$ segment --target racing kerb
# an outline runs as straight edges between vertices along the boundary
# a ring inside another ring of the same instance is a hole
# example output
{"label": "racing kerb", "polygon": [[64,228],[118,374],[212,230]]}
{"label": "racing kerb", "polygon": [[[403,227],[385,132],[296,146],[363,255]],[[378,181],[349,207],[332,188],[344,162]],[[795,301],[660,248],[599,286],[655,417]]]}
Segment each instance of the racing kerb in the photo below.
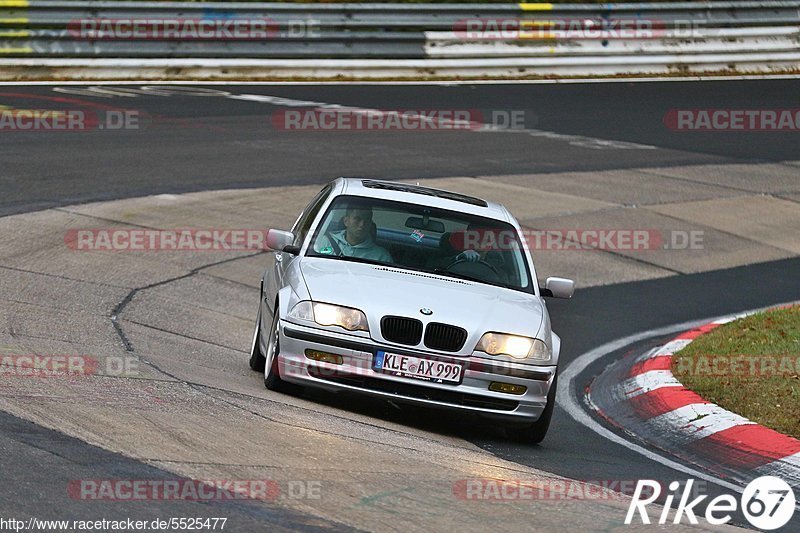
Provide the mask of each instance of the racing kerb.
{"label": "racing kerb", "polygon": [[[77,79],[196,78],[258,79],[296,77],[328,78],[341,77],[378,78],[428,77],[519,77],[545,75],[684,74],[694,72],[781,72],[797,70],[800,63],[800,3],[795,1],[623,4],[327,4],[139,2],[105,2],[50,0],[1,0],[0,5],[0,79],[37,79],[58,76]],[[120,30],[120,26],[91,26],[100,21],[141,21],[156,25],[179,21],[186,34],[153,31],[137,34]],[[254,31],[256,21],[266,23],[269,31],[238,35],[220,30],[206,35],[192,33],[192,22],[210,24],[235,21]],[[516,33],[501,28],[524,21]],[[561,33],[546,28],[573,28]]]}
{"label": "racing kerb", "polygon": [[692,464],[698,465],[720,477],[745,483],[760,476],[769,475],[780,477],[793,486],[800,485],[800,441],[755,423],[706,400],[683,385],[671,372],[672,356],[697,338],[723,324],[754,313],[750,312],[724,317],[684,332],[666,343],[638,356],[627,357],[612,365],[593,381],[587,393],[589,406],[605,421],[633,437]]}

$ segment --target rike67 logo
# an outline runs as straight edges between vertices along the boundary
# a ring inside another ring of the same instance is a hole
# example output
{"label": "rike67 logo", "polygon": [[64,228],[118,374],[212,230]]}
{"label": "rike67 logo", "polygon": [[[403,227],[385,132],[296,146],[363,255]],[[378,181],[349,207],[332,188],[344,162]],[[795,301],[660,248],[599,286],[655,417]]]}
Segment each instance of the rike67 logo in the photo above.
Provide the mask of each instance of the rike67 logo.
{"label": "rike67 logo", "polygon": [[[706,506],[704,518],[710,525],[724,525],[732,519],[732,513],[736,512],[739,505],[744,516],[751,525],[762,530],[775,530],[787,524],[794,514],[795,506],[795,496],[791,486],[781,479],[773,476],[764,476],[751,481],[745,488],[739,501],[732,495],[720,495],[709,501]],[[681,485],[676,480],[670,484],[658,522],[662,525],[666,524],[674,501],[679,500],[671,523],[680,524],[684,516],[691,525],[699,525],[694,510],[708,495],[702,495],[690,501],[694,480],[688,479],[680,496],[676,492]],[[647,506],[661,497],[661,486],[658,482],[650,480],[638,480],[624,523],[630,525],[638,511],[642,524],[651,524]]]}

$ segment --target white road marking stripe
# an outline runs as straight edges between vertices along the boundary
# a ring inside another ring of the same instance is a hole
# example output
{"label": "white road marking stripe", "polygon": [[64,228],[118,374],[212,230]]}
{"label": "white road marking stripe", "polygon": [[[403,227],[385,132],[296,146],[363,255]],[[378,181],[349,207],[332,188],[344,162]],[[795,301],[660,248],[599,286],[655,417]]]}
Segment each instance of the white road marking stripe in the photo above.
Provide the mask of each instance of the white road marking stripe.
{"label": "white road marking stripe", "polygon": [[800,452],[769,463],[755,469],[760,475],[770,475],[783,478],[788,483],[795,487],[800,486]]}
{"label": "white road marking stripe", "polygon": [[713,404],[694,403],[646,420],[646,424],[664,431],[678,427],[682,429],[675,435],[679,445],[684,445],[735,426],[753,424],[754,422]]}
{"label": "white road marking stripe", "polygon": [[753,313],[741,313],[729,316],[721,318],[713,322],[713,324],[722,325],[748,316]]}
{"label": "white road marking stripe", "polygon": [[656,347],[641,355],[637,356],[635,361],[638,363],[654,357],[654,355],[659,349],[660,348]]}
{"label": "white road marking stripe", "polygon": [[534,137],[540,137],[567,142],[569,144],[574,146],[592,149],[647,149],[645,150],[658,149],[655,146],[636,143],[595,138],[578,135],[562,134],[545,130],[531,129],[518,129],[497,127],[491,124],[486,124],[479,129],[471,131],[481,132],[514,133],[524,133]]}
{"label": "white road marking stripe", "polygon": [[683,386],[673,375],[670,370],[652,370],[631,377],[622,382],[616,389],[615,396],[622,400],[627,400],[648,392],[665,387],[678,387]]}
{"label": "white road marking stripe", "polygon": [[672,355],[684,348],[691,343],[691,339],[676,339],[667,343],[659,348],[651,357]]}

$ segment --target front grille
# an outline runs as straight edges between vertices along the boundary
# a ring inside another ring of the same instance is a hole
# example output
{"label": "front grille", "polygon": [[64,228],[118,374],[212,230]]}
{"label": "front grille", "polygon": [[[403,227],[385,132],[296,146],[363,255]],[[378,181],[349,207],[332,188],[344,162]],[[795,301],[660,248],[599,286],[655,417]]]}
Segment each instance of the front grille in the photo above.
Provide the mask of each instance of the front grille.
{"label": "front grille", "polygon": [[450,325],[439,323],[430,323],[427,327],[425,333],[424,343],[428,348],[441,351],[456,352],[462,349],[467,337],[467,331],[462,328]]}
{"label": "front grille", "polygon": [[381,320],[381,332],[384,339],[391,342],[414,346],[419,344],[422,336],[423,324],[418,320],[404,317],[392,316],[384,316]]}
{"label": "front grille", "polygon": [[352,374],[346,375],[340,372],[335,375],[321,371],[314,367],[308,367],[309,374],[318,379],[374,391],[385,392],[407,397],[435,401],[452,405],[503,411],[512,411],[518,408],[519,402],[512,400],[501,399],[481,396],[399,382],[385,380]]}

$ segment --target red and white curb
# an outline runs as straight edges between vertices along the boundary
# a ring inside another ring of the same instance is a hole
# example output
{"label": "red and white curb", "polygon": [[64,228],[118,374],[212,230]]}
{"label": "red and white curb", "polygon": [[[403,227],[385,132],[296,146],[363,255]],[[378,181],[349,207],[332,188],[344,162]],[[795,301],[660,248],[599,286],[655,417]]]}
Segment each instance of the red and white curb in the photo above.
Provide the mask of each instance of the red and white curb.
{"label": "red and white curb", "polygon": [[709,402],[685,387],[675,378],[670,369],[673,355],[701,335],[721,325],[752,313],[726,317],[684,332],[665,344],[635,358],[626,358],[612,365],[593,381],[586,393],[589,404],[606,421],[647,444],[660,449],[724,478],[745,482],[763,475],[773,475],[783,479],[793,486],[800,486],[800,441],[767,428]]}

